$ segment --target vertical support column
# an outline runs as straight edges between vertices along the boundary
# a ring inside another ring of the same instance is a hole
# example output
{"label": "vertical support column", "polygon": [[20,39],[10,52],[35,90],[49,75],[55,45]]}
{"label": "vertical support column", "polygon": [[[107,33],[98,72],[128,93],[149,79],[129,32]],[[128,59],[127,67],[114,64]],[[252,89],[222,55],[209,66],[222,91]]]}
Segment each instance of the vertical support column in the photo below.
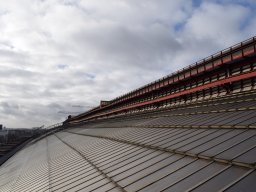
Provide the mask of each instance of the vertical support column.
{"label": "vertical support column", "polygon": [[256,52],[256,37],[253,37],[254,47],[254,52]]}
{"label": "vertical support column", "polygon": [[230,71],[230,67],[226,67],[225,72],[225,78],[229,78],[231,73]]}
{"label": "vertical support column", "polygon": [[[242,57],[244,57],[244,49],[241,49],[242,53]],[[243,44],[242,41],[240,45],[242,48]]]}

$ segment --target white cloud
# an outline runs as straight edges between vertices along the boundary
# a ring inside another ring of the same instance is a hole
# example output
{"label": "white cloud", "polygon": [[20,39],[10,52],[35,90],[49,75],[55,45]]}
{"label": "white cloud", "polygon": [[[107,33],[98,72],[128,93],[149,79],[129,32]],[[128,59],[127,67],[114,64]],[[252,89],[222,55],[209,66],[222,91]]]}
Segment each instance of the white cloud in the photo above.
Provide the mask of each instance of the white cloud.
{"label": "white cloud", "polygon": [[[237,37],[230,34],[239,34],[240,32],[240,26],[244,19],[249,14],[249,10],[243,6],[237,5],[224,5],[212,3],[203,3],[200,8],[194,11],[192,17],[188,19],[184,33],[189,34],[192,38],[201,39],[207,39],[211,40],[212,39],[218,43],[224,44],[229,43],[227,40],[232,42],[237,39]],[[226,38],[230,35],[233,38]]]}
{"label": "white cloud", "polygon": [[[60,111],[82,111],[99,104],[99,100],[106,100],[111,99],[135,88],[172,72],[200,58],[253,35],[255,27],[255,14],[250,5],[254,2],[238,2],[226,1],[222,4],[219,0],[205,1],[197,7],[193,1],[145,0],[138,1],[132,0],[109,0],[105,2],[94,0],[9,0],[11,1],[0,1],[0,122],[10,127],[28,127],[59,122],[65,119],[66,114],[58,113]],[[73,105],[81,105],[83,108],[74,108]]]}

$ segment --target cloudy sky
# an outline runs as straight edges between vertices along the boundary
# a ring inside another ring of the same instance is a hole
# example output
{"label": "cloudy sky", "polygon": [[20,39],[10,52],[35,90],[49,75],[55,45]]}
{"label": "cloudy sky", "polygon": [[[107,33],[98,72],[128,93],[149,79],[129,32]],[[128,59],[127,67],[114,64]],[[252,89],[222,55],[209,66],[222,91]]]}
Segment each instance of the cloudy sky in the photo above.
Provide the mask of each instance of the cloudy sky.
{"label": "cloudy sky", "polygon": [[8,127],[30,127],[44,125],[50,125],[64,120],[69,112],[81,112],[98,105],[100,100],[109,100],[179,69],[213,53],[255,35],[256,23],[256,0],[250,0],[145,0],[10,0],[6,1],[2,0],[0,6],[0,123]]}

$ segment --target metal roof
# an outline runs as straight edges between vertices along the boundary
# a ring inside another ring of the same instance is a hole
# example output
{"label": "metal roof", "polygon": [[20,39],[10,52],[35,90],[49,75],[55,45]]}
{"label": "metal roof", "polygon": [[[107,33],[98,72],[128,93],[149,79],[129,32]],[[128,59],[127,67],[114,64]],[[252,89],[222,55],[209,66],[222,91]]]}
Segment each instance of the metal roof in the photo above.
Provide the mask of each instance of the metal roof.
{"label": "metal roof", "polygon": [[126,115],[110,119],[92,121],[78,127],[72,127],[48,136],[38,141],[29,144],[0,167],[0,191],[8,192],[53,191],[158,191],[254,191],[256,187],[256,173],[255,169],[256,155],[256,90],[245,92],[194,102],[156,111],[147,112],[131,115]]}

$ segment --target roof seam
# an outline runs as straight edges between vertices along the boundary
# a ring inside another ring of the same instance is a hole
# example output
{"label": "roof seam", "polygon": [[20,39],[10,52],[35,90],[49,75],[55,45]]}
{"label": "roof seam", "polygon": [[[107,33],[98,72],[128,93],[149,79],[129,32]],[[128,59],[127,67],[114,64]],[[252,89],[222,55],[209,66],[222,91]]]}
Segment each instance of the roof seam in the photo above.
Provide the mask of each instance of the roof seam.
{"label": "roof seam", "polygon": [[100,169],[90,160],[83,154],[73,146],[62,139],[56,134],[54,134],[59,140],[72,149],[76,152],[82,157],[94,168],[101,174],[110,181],[113,185],[121,190],[121,191],[125,192],[127,191],[123,189],[125,188],[123,188],[116,182],[110,177]]}
{"label": "roof seam", "polygon": [[208,181],[220,174],[231,167],[233,165],[230,165],[226,167],[217,172],[204,180],[195,185],[187,190],[185,191],[188,192],[193,191],[195,189],[199,187]]}
{"label": "roof seam", "polygon": [[184,177],[178,180],[167,187],[161,190],[161,192],[164,191],[169,188],[175,185],[176,184],[181,182],[187,178],[198,172],[199,172],[210,165],[214,163],[214,161],[212,161],[207,164],[203,166],[199,169],[195,170],[197,171],[192,172]]}
{"label": "roof seam", "polygon": [[250,170],[240,177],[228,185],[218,191],[225,191],[229,189],[229,188],[233,186],[240,181],[246,177],[254,171],[254,169],[252,169]]}
{"label": "roof seam", "polygon": [[[213,129],[219,128],[224,129],[255,129],[256,127],[256,126],[250,125],[232,125],[228,126],[230,125],[126,125],[122,127],[125,128],[190,128],[197,129],[199,128],[206,129],[204,128]],[[119,126],[105,126],[103,127],[96,127],[99,128],[119,128]]]}
{"label": "roof seam", "polygon": [[[151,182],[151,183],[147,185],[142,188],[140,188],[140,190],[144,189],[153,184],[165,178],[166,177],[167,177],[172,174],[179,171],[180,170],[192,164],[198,160],[198,158],[197,158],[192,161],[186,164],[185,164],[177,169],[167,174],[163,177],[157,179],[153,182]],[[168,164],[166,167],[169,166]],[[177,160],[178,161],[181,159]]]}
{"label": "roof seam", "polygon": [[235,161],[223,159],[212,157],[199,155],[197,154],[192,154],[172,149],[165,149],[160,147],[143,144],[141,144],[134,142],[124,140],[120,139],[103,136],[98,136],[87,134],[77,133],[69,131],[64,131],[62,132],[67,132],[73,134],[85,136],[97,138],[105,139],[118,142],[137,146],[151,149],[161,151],[178,154],[181,155],[188,156],[193,158],[197,157],[196,158],[207,160],[215,161],[215,162],[227,164],[234,165],[242,167],[251,168],[255,169],[255,166],[250,164],[244,163],[238,162],[240,163],[235,162]]}
{"label": "roof seam", "polygon": [[[238,103],[246,101],[252,101],[256,100],[256,99],[247,99],[235,101],[229,101],[232,98],[238,99],[245,96],[252,95],[256,95],[255,90],[251,90],[245,92],[233,95],[226,95],[222,97],[216,98],[212,98],[207,100],[199,101],[192,102],[188,103],[181,104],[177,106],[172,106],[164,109],[164,111],[173,111],[181,109],[192,108],[196,108],[204,106],[215,106],[227,103],[227,104]],[[154,109],[156,110],[149,112],[151,113],[155,113],[163,111],[163,109]],[[222,103],[210,103],[210,104],[208,103],[213,101],[219,101]],[[249,107],[249,109],[255,109],[255,107]],[[89,120],[89,122],[94,121],[96,120]],[[141,113],[139,114],[134,114],[137,115],[141,115]],[[222,102],[226,100],[227,100],[227,102]],[[123,115],[119,116],[117,117],[122,117]],[[106,119],[110,119],[112,118],[108,118]],[[232,109],[231,111],[233,111]]]}
{"label": "roof seam", "polygon": [[[236,143],[235,143],[227,148],[225,149],[224,149],[216,154],[215,153],[215,157],[219,155],[224,152],[229,150],[236,146],[249,139],[255,137],[256,134],[252,134],[254,135],[249,136],[251,137],[245,138],[242,140]],[[232,159],[231,160],[232,162],[234,158],[238,157],[236,156]],[[241,155],[240,153],[239,155]]]}
{"label": "roof seam", "polygon": [[[186,115],[190,115],[205,114],[218,113],[223,112],[227,112],[242,111],[246,111],[255,110],[256,108],[256,107],[252,106],[248,107],[242,107],[238,108],[224,109],[208,111],[200,111],[188,113],[179,113],[167,115],[155,115],[144,117],[142,118],[145,119],[154,118],[163,117],[180,116]],[[215,106],[217,105],[208,104],[210,105],[203,105],[203,106],[204,107]],[[202,106],[194,106],[196,107],[188,107],[189,109],[193,108],[191,109],[202,107]],[[235,103],[239,103],[243,102],[242,100],[238,102],[232,102]],[[188,109],[186,108],[178,108],[178,110],[183,109]],[[226,104],[228,103],[221,103],[218,105]],[[167,110],[171,112],[173,111],[177,111],[175,110]],[[252,101],[256,101],[256,99],[252,99]]]}
{"label": "roof seam", "polygon": [[49,187],[49,192],[53,191],[51,190],[52,188],[51,171],[50,160],[49,148],[49,144],[48,137],[46,137],[47,152],[47,161],[48,173]]}
{"label": "roof seam", "polygon": [[238,154],[234,157],[232,158],[235,159],[243,155],[249,151],[255,148],[256,146],[256,144],[250,147],[246,150]]}

